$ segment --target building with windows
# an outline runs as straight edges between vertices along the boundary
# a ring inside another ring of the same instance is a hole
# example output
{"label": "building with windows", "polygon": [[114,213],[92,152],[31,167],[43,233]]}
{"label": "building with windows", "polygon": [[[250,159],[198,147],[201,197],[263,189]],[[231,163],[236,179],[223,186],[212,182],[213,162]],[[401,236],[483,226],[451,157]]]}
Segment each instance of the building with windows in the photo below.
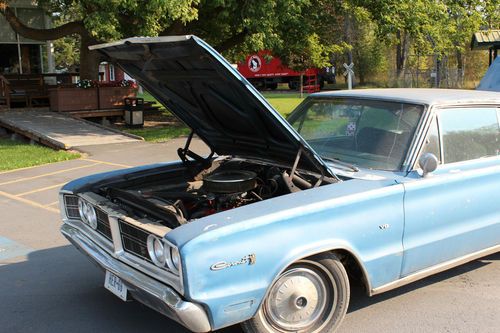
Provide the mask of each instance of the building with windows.
{"label": "building with windows", "polygon": [[[13,30],[3,15],[0,15],[0,74],[31,74],[54,73],[53,47],[51,41],[38,41],[29,39],[19,35]],[[28,0],[17,0],[9,2],[10,7],[15,11],[17,17],[24,23],[30,27],[41,29],[46,29],[51,27],[51,21],[49,16],[40,8],[36,7],[36,2]]]}

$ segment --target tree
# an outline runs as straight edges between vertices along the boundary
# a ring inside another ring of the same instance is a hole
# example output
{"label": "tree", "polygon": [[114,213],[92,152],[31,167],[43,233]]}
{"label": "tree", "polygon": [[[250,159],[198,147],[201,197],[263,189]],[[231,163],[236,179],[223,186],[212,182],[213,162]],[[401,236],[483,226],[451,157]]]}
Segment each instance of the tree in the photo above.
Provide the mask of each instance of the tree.
{"label": "tree", "polygon": [[[88,50],[88,46],[101,42],[134,36],[148,36],[180,34],[195,34],[206,40],[218,50],[233,59],[249,52],[266,48],[279,50],[282,54],[291,54],[290,50],[295,49],[300,45],[305,46],[308,39],[319,25],[315,24],[309,11],[319,16],[319,9],[313,6],[318,4],[327,9],[329,1],[323,0],[264,0],[260,1],[234,0],[157,0],[153,1],[131,0],[39,0],[37,4],[53,15],[62,13],[67,21],[52,29],[32,29],[19,20],[9,6],[10,0],[0,0],[0,10],[14,30],[21,35],[35,40],[53,40],[77,34],[80,41],[80,77],[85,78],[96,79],[98,64],[101,60],[97,52]],[[317,45],[328,47],[328,42],[319,37]],[[298,25],[293,29],[286,29],[291,20]],[[298,31],[298,35],[291,35],[291,31]]]}
{"label": "tree", "polygon": [[449,41],[447,53],[453,54],[456,59],[456,64],[458,76],[462,82],[464,73],[464,53],[469,47],[470,39],[473,33],[479,30],[485,16],[480,11],[482,0],[444,0],[444,2],[447,7],[448,17],[448,25],[447,34]]}
{"label": "tree", "polygon": [[446,35],[442,33],[446,24],[447,13],[446,8],[442,1],[418,0],[371,0],[373,1],[363,2],[372,15],[377,24],[379,37],[396,46],[396,73],[398,80],[402,76],[410,50],[411,44],[417,53],[430,53],[443,47]]}
{"label": "tree", "polygon": [[385,46],[377,37],[375,33],[376,29],[376,25],[364,12],[364,15],[356,15],[356,19],[354,21],[354,37],[352,41],[352,56],[355,67],[356,76],[359,78],[359,84],[365,84],[368,77],[372,76],[386,69],[386,62],[384,56]]}
{"label": "tree", "polygon": [[113,1],[99,0],[39,0],[38,5],[43,8],[51,15],[55,13],[62,13],[72,20],[51,29],[35,29],[28,26],[19,19],[11,8],[9,0],[0,0],[0,11],[15,32],[25,37],[37,40],[56,40],[67,36],[78,35],[80,40],[80,77],[90,79],[97,79],[98,73],[98,65],[101,59],[97,52],[88,50],[88,46],[107,40],[119,38],[129,34],[150,35],[156,34],[163,29],[160,24],[179,19],[184,22],[197,18],[194,6],[198,0],[163,1],[117,0]]}

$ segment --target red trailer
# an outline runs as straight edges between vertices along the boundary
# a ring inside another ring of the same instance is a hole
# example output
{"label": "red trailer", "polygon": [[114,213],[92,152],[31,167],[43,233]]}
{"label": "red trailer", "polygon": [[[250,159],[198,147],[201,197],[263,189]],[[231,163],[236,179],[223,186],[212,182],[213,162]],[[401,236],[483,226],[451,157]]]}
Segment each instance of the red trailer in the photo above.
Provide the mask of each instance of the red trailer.
{"label": "red trailer", "polygon": [[[296,72],[282,64],[281,60],[277,57],[272,56],[271,51],[263,50],[255,54],[249,55],[244,62],[238,63],[237,68],[240,73],[251,83],[259,89],[276,89],[279,83],[288,83],[289,89],[299,89],[301,72]],[[333,66],[322,69],[314,68],[306,69],[304,72],[303,85],[311,90],[318,90],[323,87],[325,82],[331,83],[335,83],[335,68]]]}

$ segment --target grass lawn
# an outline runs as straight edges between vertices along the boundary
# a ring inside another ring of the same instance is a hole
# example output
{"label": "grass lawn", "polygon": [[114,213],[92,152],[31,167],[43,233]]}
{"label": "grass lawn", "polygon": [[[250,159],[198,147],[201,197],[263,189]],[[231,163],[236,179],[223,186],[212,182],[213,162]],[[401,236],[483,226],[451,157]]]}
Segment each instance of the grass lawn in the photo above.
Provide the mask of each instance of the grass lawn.
{"label": "grass lawn", "polygon": [[[302,100],[299,93],[288,93],[262,92],[262,94],[269,102],[279,113],[285,117],[299,104]],[[162,107],[155,99],[155,98],[145,91],[142,95],[138,95],[138,97],[142,97],[146,101],[154,101],[156,105]],[[304,97],[308,96],[304,93]],[[132,132],[130,133],[137,134]]]}
{"label": "grass lawn", "polygon": [[[296,106],[297,106],[304,100],[300,98],[300,93],[277,93],[263,92],[262,94],[268,101],[281,115],[285,117],[294,110]],[[304,98],[308,95],[304,94]]]}
{"label": "grass lawn", "polygon": [[[144,128],[136,129],[123,129],[123,131],[143,137],[146,141],[153,142],[163,142],[173,138],[189,134],[190,130],[180,123],[174,125],[171,124],[163,126],[145,126]],[[302,100],[299,93],[282,93],[264,92],[263,95],[270,103],[282,116],[286,117]],[[145,92],[137,97],[143,97],[145,101],[150,101],[157,102],[154,104],[163,108],[148,92]],[[164,110],[165,115],[169,115],[168,111]],[[144,121],[148,121],[147,116]]]}
{"label": "grass lawn", "polygon": [[152,142],[162,142],[166,141],[170,139],[189,134],[190,130],[182,124],[176,125],[178,126],[171,125],[163,127],[144,128],[136,129],[124,129],[125,132],[129,133],[143,137],[145,141]]}
{"label": "grass lawn", "polygon": [[63,151],[58,151],[45,147],[16,141],[12,141],[4,138],[0,138],[0,171],[4,171],[9,170],[56,162],[79,158],[80,154]]}

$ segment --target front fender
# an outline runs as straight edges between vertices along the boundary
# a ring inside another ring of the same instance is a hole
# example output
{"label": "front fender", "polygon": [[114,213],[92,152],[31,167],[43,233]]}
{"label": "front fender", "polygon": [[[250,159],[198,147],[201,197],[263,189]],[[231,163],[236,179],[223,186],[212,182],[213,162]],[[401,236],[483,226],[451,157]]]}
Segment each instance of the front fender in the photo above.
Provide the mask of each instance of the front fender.
{"label": "front fender", "polygon": [[[403,186],[392,182],[350,181],[279,197],[211,216],[179,228],[168,234],[167,238],[179,247],[182,255],[186,297],[205,306],[209,312],[214,330],[240,322],[254,316],[276,277],[293,262],[311,255],[333,249],[344,249],[353,254],[361,264],[371,289],[399,278],[402,256],[403,210]],[[226,262],[225,269],[213,270],[210,266],[222,262]],[[243,260],[253,254],[256,261]],[[380,228],[381,223],[388,227]]]}

